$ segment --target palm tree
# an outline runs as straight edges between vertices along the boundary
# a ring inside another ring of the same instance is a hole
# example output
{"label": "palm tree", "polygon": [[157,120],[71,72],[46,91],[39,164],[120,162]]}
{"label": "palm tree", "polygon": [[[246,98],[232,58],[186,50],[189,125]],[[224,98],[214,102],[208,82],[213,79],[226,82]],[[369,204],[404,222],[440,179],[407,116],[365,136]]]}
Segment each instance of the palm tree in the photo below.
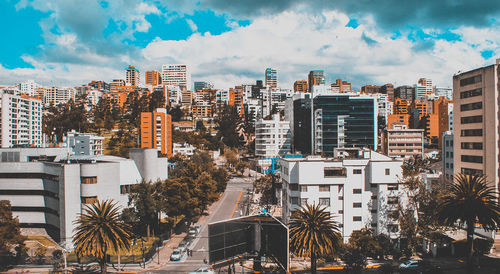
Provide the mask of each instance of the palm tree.
{"label": "palm tree", "polygon": [[471,175],[459,174],[455,176],[455,182],[451,187],[450,193],[442,199],[438,212],[438,217],[446,226],[454,226],[458,220],[460,225],[466,225],[467,237],[468,259],[469,264],[471,263],[473,248],[473,237],[476,223],[482,225],[485,229],[492,230],[496,229],[500,223],[500,209],[497,194],[494,189],[487,184],[485,175]]}
{"label": "palm tree", "polygon": [[73,239],[76,253],[85,256],[91,256],[96,258],[101,268],[101,273],[106,273],[106,254],[108,250],[118,250],[118,248],[124,248],[128,249],[130,246],[130,241],[132,234],[129,225],[120,221],[120,208],[116,203],[111,200],[105,200],[101,202],[99,201],[90,205],[85,206],[82,213],[78,216],[78,219],[74,222],[77,226],[75,229],[76,232]]}
{"label": "palm tree", "polygon": [[312,205],[306,204],[306,205],[297,210],[292,214],[292,218],[290,222],[290,248],[297,256],[302,257],[309,256],[311,260],[311,272],[316,274],[316,261],[319,256],[322,256],[332,254],[337,250],[340,245],[341,237],[339,231],[339,226],[337,222],[333,220],[329,212],[317,205]]}

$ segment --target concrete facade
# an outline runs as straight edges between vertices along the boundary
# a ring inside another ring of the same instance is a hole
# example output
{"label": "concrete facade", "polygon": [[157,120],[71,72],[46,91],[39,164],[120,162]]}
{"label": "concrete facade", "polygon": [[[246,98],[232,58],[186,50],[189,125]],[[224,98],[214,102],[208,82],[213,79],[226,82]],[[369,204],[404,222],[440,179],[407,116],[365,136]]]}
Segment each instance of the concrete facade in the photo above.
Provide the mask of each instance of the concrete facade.
{"label": "concrete facade", "polygon": [[291,139],[290,122],[286,121],[280,121],[280,115],[278,114],[272,116],[272,120],[260,120],[255,123],[255,156],[260,157],[275,157],[284,155],[291,152]]}
{"label": "concrete facade", "polygon": [[382,148],[385,154],[391,157],[399,157],[404,158],[419,157],[423,159],[424,153],[424,129],[411,129],[407,128],[406,124],[402,123],[393,123],[390,128],[385,131],[385,135],[382,141]]}

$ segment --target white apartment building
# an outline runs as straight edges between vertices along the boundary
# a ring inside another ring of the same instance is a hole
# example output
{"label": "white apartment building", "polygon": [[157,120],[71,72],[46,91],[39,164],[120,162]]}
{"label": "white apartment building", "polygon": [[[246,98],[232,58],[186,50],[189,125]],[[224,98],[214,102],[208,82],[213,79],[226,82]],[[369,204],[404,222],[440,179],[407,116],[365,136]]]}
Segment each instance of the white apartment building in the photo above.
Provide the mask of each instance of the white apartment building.
{"label": "white apartment building", "polygon": [[2,93],[0,96],[0,147],[4,148],[20,146],[29,146],[40,147],[42,144],[42,102],[38,99],[29,97],[25,95],[19,96],[6,93]]}
{"label": "white apartment building", "polygon": [[86,204],[92,203],[97,200],[112,199],[123,208],[128,206],[128,193],[132,185],[140,183],[142,179],[148,180],[166,179],[168,175],[168,162],[166,158],[159,158],[156,149],[131,149],[130,154],[130,159],[112,156],[68,156],[69,152],[68,148],[12,148],[8,149],[0,149],[0,200],[9,200],[12,206],[13,215],[19,219],[21,229],[44,229],[56,242],[65,241],[71,243],[75,226],[74,222]]}
{"label": "white apartment building", "polygon": [[402,123],[392,123],[391,129],[386,129],[384,138],[382,138],[382,149],[387,156],[394,157],[398,157],[406,159],[413,157],[419,157],[423,159],[424,155],[424,129],[409,129],[406,124]]}
{"label": "white apartment building", "polygon": [[448,180],[453,180],[454,172],[454,154],[453,150],[454,144],[453,139],[453,132],[451,129],[450,131],[446,131],[443,133],[442,144],[442,152],[441,154],[443,170],[445,178],[450,179]]}
{"label": "white apartment building", "polygon": [[188,156],[192,156],[193,155],[196,148],[192,145],[187,143],[174,143],[173,146],[173,155],[179,154]]}
{"label": "white apartment building", "polygon": [[74,131],[67,132],[64,137],[64,141],[67,147],[72,151],[74,155],[92,155],[97,156],[103,154],[103,144],[104,138],[91,133],[81,133]]}
{"label": "white apartment building", "polygon": [[266,120],[260,119],[255,124],[255,156],[268,158],[282,156],[291,152],[291,138],[290,123],[287,121],[280,121],[280,114],[276,114],[272,116],[272,120]]}
{"label": "white apartment building", "polygon": [[448,87],[435,87],[435,95],[438,97],[443,96],[450,100],[453,100],[453,92],[452,88]]}
{"label": "white apartment building", "polygon": [[71,88],[52,87],[43,89],[43,102],[46,106],[51,104],[56,105],[63,103],[67,103],[70,99],[74,100],[75,98],[75,89]]}
{"label": "white apartment building", "polygon": [[26,94],[29,96],[35,96],[35,93],[38,88],[42,88],[40,87],[42,86],[36,83],[32,80],[29,80],[22,83],[17,84],[17,88],[19,89],[21,93]]}
{"label": "white apartment building", "polygon": [[399,228],[398,221],[392,215],[397,208],[399,201],[403,204],[407,201],[404,190],[398,180],[402,174],[402,168],[403,160],[395,159],[367,149],[351,148],[335,149],[334,158],[323,158],[319,156],[309,156],[305,158],[283,158],[279,160],[282,183],[282,196],[281,200],[283,212],[283,219],[288,222],[293,211],[305,204],[319,204],[325,207],[331,214],[334,220],[341,224],[341,233],[346,242],[352,232],[366,227],[373,228],[376,234],[385,234],[392,238],[399,237]]}
{"label": "white apartment building", "polygon": [[162,83],[165,85],[170,85],[183,87],[191,91],[191,74],[189,68],[186,64],[166,64],[162,66]]}
{"label": "white apartment building", "polygon": [[133,86],[139,86],[140,84],[140,73],[138,69],[133,66],[128,66],[128,67],[126,70],[126,84]]}

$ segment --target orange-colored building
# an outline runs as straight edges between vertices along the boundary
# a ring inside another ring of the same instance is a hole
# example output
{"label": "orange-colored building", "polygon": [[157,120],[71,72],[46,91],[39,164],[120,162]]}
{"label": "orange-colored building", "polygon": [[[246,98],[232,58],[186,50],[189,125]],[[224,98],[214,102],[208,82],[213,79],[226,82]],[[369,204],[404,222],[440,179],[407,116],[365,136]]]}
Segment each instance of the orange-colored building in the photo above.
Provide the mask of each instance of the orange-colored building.
{"label": "orange-colored building", "polygon": [[235,106],[238,108],[240,114],[240,118],[244,116],[243,94],[243,87],[241,86],[236,86],[234,89],[232,88],[229,89],[229,100],[228,105]]}
{"label": "orange-colored building", "polygon": [[391,126],[393,123],[404,123],[408,129],[409,127],[410,129],[409,123],[410,125],[410,119],[411,115],[409,114],[391,114],[387,116],[387,127],[388,129],[392,129]]}
{"label": "orange-colored building", "polygon": [[429,114],[426,102],[414,102],[412,107],[417,109],[419,114],[419,119],[423,119],[421,118],[428,114]]}
{"label": "orange-colored building", "polygon": [[146,71],[145,74],[145,84],[155,86],[161,84],[161,74],[159,71],[153,70],[151,71]]}
{"label": "orange-colored building", "polygon": [[393,114],[408,114],[409,112],[409,105],[410,105],[407,100],[399,98],[397,98],[394,100],[393,109]]}
{"label": "orange-colored building", "polygon": [[115,104],[123,108],[127,100],[128,94],[127,92],[112,92],[105,95],[106,96],[109,98],[110,102]]}
{"label": "orange-colored building", "polygon": [[167,114],[165,108],[160,108],[152,112],[142,112],[141,117],[140,132],[141,148],[156,148],[163,154],[170,158],[172,155],[173,148],[172,143],[172,122],[171,115]]}
{"label": "orange-colored building", "polygon": [[294,86],[294,92],[300,92],[305,93],[303,92],[308,92],[307,85],[307,81],[305,80],[297,80],[299,81],[295,81]]}
{"label": "orange-colored building", "polygon": [[211,118],[213,115],[213,105],[207,102],[198,102],[192,106],[192,113],[193,117],[200,118]]}

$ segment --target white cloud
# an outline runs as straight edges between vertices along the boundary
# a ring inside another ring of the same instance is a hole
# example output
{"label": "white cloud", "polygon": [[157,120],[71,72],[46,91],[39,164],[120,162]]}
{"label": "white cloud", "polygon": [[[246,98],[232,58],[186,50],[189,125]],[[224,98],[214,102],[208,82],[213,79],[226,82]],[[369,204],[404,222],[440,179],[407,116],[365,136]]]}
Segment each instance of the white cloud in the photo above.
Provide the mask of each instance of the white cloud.
{"label": "white cloud", "polygon": [[192,32],[197,32],[198,28],[196,24],[190,19],[186,19],[186,21],[188,24]]}

